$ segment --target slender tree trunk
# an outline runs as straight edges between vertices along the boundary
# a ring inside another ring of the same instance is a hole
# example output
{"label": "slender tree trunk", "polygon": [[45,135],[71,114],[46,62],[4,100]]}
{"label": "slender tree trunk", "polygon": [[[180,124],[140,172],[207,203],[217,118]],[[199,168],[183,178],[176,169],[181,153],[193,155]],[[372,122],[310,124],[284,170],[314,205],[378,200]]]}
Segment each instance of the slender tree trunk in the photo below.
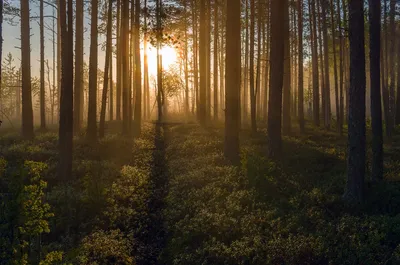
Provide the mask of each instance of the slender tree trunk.
{"label": "slender tree trunk", "polygon": [[207,76],[207,42],[206,44],[207,38],[207,34],[206,30],[207,30],[205,23],[206,23],[206,0],[200,0],[200,58],[200,83],[199,108],[200,106],[199,113],[200,123],[205,126],[206,120],[207,111],[206,104]]}
{"label": "slender tree trunk", "polygon": [[111,52],[112,46],[112,5],[113,1],[109,0],[108,5],[107,32],[106,41],[105,64],[104,77],[101,106],[100,117],[99,132],[99,136],[100,138],[104,137],[105,129],[106,104],[107,98],[108,89],[109,81],[109,76],[110,60],[112,57],[112,50]]}
{"label": "slender tree trunk", "polygon": [[214,9],[214,54],[213,52],[214,58],[214,68],[213,73],[214,81],[213,79],[214,89],[214,120],[217,121],[218,119],[219,102],[218,101],[218,47],[218,40],[219,42],[218,35],[219,37],[218,12],[219,12],[218,5],[219,5],[218,0],[215,0]]}
{"label": "slender tree trunk", "polygon": [[74,103],[74,130],[75,134],[79,134],[81,127],[81,119],[83,110],[81,108],[83,101],[83,58],[84,54],[83,47],[84,38],[83,27],[84,5],[83,0],[76,0],[76,28],[75,35],[76,41],[75,46],[76,44],[75,51],[75,80]]}
{"label": "slender tree trunk", "polygon": [[244,60],[245,60],[244,64],[243,91],[243,122],[247,124],[248,122],[248,110],[249,86],[248,88],[249,82],[249,45],[252,45],[249,42],[250,29],[249,28],[249,0],[246,0],[245,3],[245,53]]}
{"label": "slender tree trunk", "polygon": [[281,0],[271,0],[271,39],[270,62],[270,86],[269,93],[268,116],[268,132],[269,148],[268,152],[270,157],[275,158],[280,157],[282,152],[282,138],[281,134],[282,122],[282,93],[284,69],[284,52],[285,38],[284,29],[285,17],[281,14],[285,13],[286,4]]}
{"label": "slender tree trunk", "polygon": [[135,136],[139,136],[141,134],[142,114],[142,92],[141,81],[142,77],[141,68],[140,40],[140,0],[136,0],[135,3],[135,29],[134,27],[135,33],[135,91],[136,89],[135,104],[134,116],[135,122]]}
{"label": "slender tree trunk", "polygon": [[91,142],[96,142],[97,140],[97,85],[97,78],[98,56],[98,0],[92,0],[91,10],[92,14],[91,21],[91,40],[90,47],[89,70],[89,87],[88,110],[88,118],[87,135],[87,139]]}
{"label": "slender tree trunk", "polygon": [[326,12],[327,0],[321,0],[320,6],[321,4],[322,24],[323,37],[324,55],[324,82],[325,90],[324,88],[325,94],[325,127],[330,130],[331,120],[330,87],[329,61],[329,55],[328,36],[328,32],[327,34],[328,28],[326,14]]}
{"label": "slender tree trunk", "polygon": [[365,146],[366,142],[365,105],[366,77],[365,70],[364,26],[364,15],[363,0],[353,0],[349,2],[349,12],[350,16],[349,21],[350,57],[350,92],[349,118],[348,141],[348,176],[346,189],[344,197],[347,201],[361,203],[364,197],[364,182],[366,153]]}
{"label": "slender tree trunk", "polygon": [[339,92],[340,104],[339,109],[340,107],[339,122],[339,127],[338,129],[341,136],[342,136],[343,132],[344,114],[344,101],[343,88],[344,76],[343,78],[344,72],[344,64],[343,60],[344,44],[344,40],[343,36],[342,29],[340,28],[342,24],[341,21],[341,15],[340,0],[337,0],[337,13],[339,29],[339,39],[340,45],[339,43],[340,48],[339,61]]}
{"label": "slender tree trunk", "polygon": [[240,27],[241,29],[240,20],[240,15],[241,11],[240,4],[241,0],[229,0],[227,3],[226,39],[226,87],[225,100],[226,104],[225,117],[225,131],[224,152],[225,156],[233,163],[239,163],[239,127],[240,113],[239,109],[240,99],[239,97],[240,93],[241,54]]}
{"label": "slender tree trunk", "polygon": [[333,0],[330,0],[331,16],[331,22],[332,42],[333,51],[334,75],[335,95],[335,105],[336,111],[337,127],[338,133],[339,131],[341,135],[340,129],[341,131],[340,122],[341,124],[340,119],[339,100],[338,75],[337,70],[337,66],[336,39],[336,34],[335,17],[334,19],[335,13],[335,9]]}
{"label": "slender tree trunk", "polygon": [[[0,62],[2,62],[3,56],[3,7],[4,5],[3,0],[0,0]],[[1,87],[0,89],[0,111],[2,112],[3,108],[2,95]],[[0,84],[2,84],[2,63],[0,63]],[[2,114],[0,115],[3,116]]]}
{"label": "slender tree trunk", "polygon": [[150,93],[149,86],[148,55],[148,39],[147,18],[148,13],[147,4],[147,0],[145,0],[144,3],[144,8],[145,12],[144,17],[144,36],[143,40],[144,50],[144,92],[145,98],[144,96],[145,108],[145,119],[150,119]]}
{"label": "slender tree trunk", "polygon": [[[60,19],[61,35],[62,43],[61,41],[62,61],[61,92],[59,136],[59,175],[60,179],[67,181],[72,175],[72,163],[73,141],[73,7],[72,0],[68,0],[68,15],[66,13],[66,0],[60,0]],[[67,20],[66,16],[68,16],[68,26],[67,25]]]}
{"label": "slender tree trunk", "polygon": [[305,128],[304,127],[304,90],[303,61],[303,5],[302,1],[298,1],[298,38],[299,36],[298,45],[298,105],[299,125],[301,133],[304,133]]}
{"label": "slender tree trunk", "polygon": [[[113,55],[112,46],[110,52],[110,64],[109,69],[110,67],[110,72],[109,77],[110,75],[109,85],[110,89],[109,90],[109,120],[112,121],[114,120],[114,91],[113,72]],[[111,46],[114,45],[113,44],[111,39]],[[112,39],[112,35],[111,33],[111,37]]]}
{"label": "slender tree trunk", "polygon": [[390,44],[389,51],[389,56],[387,57],[389,66],[388,71],[390,75],[389,90],[389,101],[390,125],[391,133],[392,135],[394,130],[395,106],[395,79],[395,49],[396,41],[395,20],[395,16],[396,0],[390,0],[389,23],[390,23],[389,28],[390,26],[389,43]]}
{"label": "slender tree trunk", "polygon": [[381,5],[380,1],[369,0],[369,12],[370,34],[370,59],[371,99],[372,144],[372,179],[377,182],[383,178],[383,136],[381,96],[380,85],[380,57],[381,45],[380,41],[381,27]]}
{"label": "slender tree trunk", "polygon": [[121,21],[121,0],[117,0],[117,46],[116,65],[117,69],[116,84],[116,119],[117,121],[121,121],[121,106],[122,82],[122,62],[123,58],[121,57],[122,49],[122,43],[123,35]]}
{"label": "slender tree trunk", "polygon": [[185,116],[188,117],[190,112],[189,109],[189,86],[188,59],[189,61],[188,54],[188,16],[187,3],[188,2],[184,1],[184,16],[185,34],[185,38],[184,43],[185,41],[184,52],[184,71],[185,85],[184,104],[184,108]]}
{"label": "slender tree trunk", "polygon": [[46,128],[46,114],[45,107],[46,109],[45,94],[45,69],[44,48],[44,4],[43,0],[40,0],[40,121],[41,123],[40,128],[43,130],[47,129]]}
{"label": "slender tree trunk", "polygon": [[312,28],[312,36],[311,40],[312,44],[312,67],[313,83],[312,81],[313,87],[313,107],[314,125],[316,126],[320,126],[320,122],[319,97],[319,78],[318,55],[318,51],[317,46],[318,48],[317,31],[316,15],[315,8],[315,1],[317,0],[310,0],[310,2],[309,7],[312,19],[312,23],[310,23],[310,24]]}
{"label": "slender tree trunk", "polygon": [[251,125],[252,131],[254,134],[257,130],[256,119],[256,106],[255,89],[254,70],[255,44],[255,17],[256,19],[255,12],[255,0],[251,0],[250,5],[250,39],[250,62],[249,66],[250,74],[250,103]]}
{"label": "slender tree trunk", "polygon": [[21,57],[22,79],[22,134],[23,138],[28,139],[34,139],[33,113],[32,104],[31,81],[31,75],[30,42],[30,17],[29,1],[21,1]]}
{"label": "slender tree trunk", "polygon": [[289,134],[291,130],[290,103],[291,99],[290,94],[291,77],[290,52],[290,44],[289,13],[289,9],[288,0],[280,0],[283,1],[285,6],[283,15],[284,17],[284,32],[283,30],[285,40],[284,41],[284,72],[283,91],[282,122],[282,130],[284,134]]}
{"label": "slender tree trunk", "polygon": [[121,54],[120,54],[122,62],[122,107],[122,116],[123,124],[122,133],[126,136],[130,134],[130,123],[129,121],[131,118],[129,114],[129,105],[130,107],[129,100],[130,102],[129,93],[129,79],[130,75],[129,70],[129,0],[122,0],[121,17],[121,35],[120,39],[121,43],[120,50],[121,48]]}

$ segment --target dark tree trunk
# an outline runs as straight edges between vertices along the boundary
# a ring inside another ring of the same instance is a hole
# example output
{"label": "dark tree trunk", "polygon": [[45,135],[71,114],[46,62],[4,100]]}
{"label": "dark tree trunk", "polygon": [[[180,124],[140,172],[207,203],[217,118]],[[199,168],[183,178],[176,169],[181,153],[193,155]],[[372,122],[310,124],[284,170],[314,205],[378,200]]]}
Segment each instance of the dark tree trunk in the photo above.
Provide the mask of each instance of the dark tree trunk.
{"label": "dark tree trunk", "polygon": [[26,139],[34,139],[33,113],[32,103],[31,82],[31,70],[30,47],[30,16],[29,1],[21,1],[21,57],[22,79],[22,136]]}
{"label": "dark tree trunk", "polygon": [[335,96],[335,107],[336,111],[337,127],[338,132],[341,134],[340,119],[339,98],[338,78],[337,67],[337,63],[336,42],[336,36],[335,15],[335,8],[333,0],[330,0],[331,16],[331,26],[332,36],[333,58],[334,66],[333,64],[334,70],[334,76]]}
{"label": "dark tree trunk", "polygon": [[225,103],[226,107],[225,112],[225,130],[224,153],[229,160],[234,163],[239,163],[239,127],[240,113],[239,108],[240,100],[239,96],[240,92],[241,60],[241,52],[240,27],[241,29],[240,20],[240,12],[241,14],[240,0],[229,0],[227,3],[226,39],[226,84]]}
{"label": "dark tree trunk", "polygon": [[324,56],[324,82],[325,104],[325,127],[330,130],[331,120],[331,114],[330,93],[330,85],[329,62],[329,57],[328,34],[328,30],[326,10],[326,6],[328,5],[327,0],[321,0],[322,25],[323,36]]}
{"label": "dark tree trunk", "polygon": [[144,80],[145,108],[145,117],[146,119],[150,119],[150,96],[149,81],[148,60],[148,44],[147,15],[148,14],[147,7],[147,0],[145,0],[144,5],[145,5],[144,24],[144,41],[143,39],[144,45]]}
{"label": "dark tree trunk", "polygon": [[109,5],[108,9],[107,28],[106,44],[105,61],[104,79],[103,86],[100,117],[99,132],[99,137],[104,137],[105,127],[106,105],[108,89],[109,81],[109,76],[110,60],[112,57],[112,50],[111,52],[112,46],[112,5],[113,1],[111,0],[110,0],[108,4]]}
{"label": "dark tree trunk", "polygon": [[349,102],[348,150],[347,166],[348,176],[346,189],[344,197],[347,201],[359,203],[363,201],[364,195],[364,183],[366,155],[365,144],[366,144],[365,101],[366,81],[365,64],[364,29],[364,11],[363,0],[353,0],[349,2],[349,29],[350,51],[350,79]]}
{"label": "dark tree trunk", "polygon": [[[219,39],[218,40],[219,33],[219,29],[218,6],[219,5],[218,0],[215,0],[214,9],[214,55],[214,69],[213,73],[214,95],[214,109],[213,107],[214,113],[214,120],[217,121],[218,119],[219,102],[218,101],[218,49],[219,49],[218,45]],[[187,73],[187,68],[186,71]]]}
{"label": "dark tree trunk", "polygon": [[117,28],[117,46],[116,65],[117,69],[116,74],[117,74],[116,79],[116,119],[117,121],[121,121],[121,106],[122,82],[122,62],[123,58],[121,57],[122,49],[122,41],[123,37],[121,36],[125,33],[120,32],[122,31],[121,14],[121,0],[117,0],[117,24],[116,22]]}
{"label": "dark tree trunk", "polygon": [[75,51],[75,80],[74,103],[74,130],[75,134],[79,134],[81,129],[81,119],[83,111],[81,108],[83,101],[83,60],[84,53],[83,48],[84,36],[83,27],[84,5],[83,0],[76,0],[76,28],[75,35],[76,41],[75,46],[76,44]]}
{"label": "dark tree trunk", "polygon": [[66,0],[60,0],[61,37],[62,41],[61,43],[62,59],[61,93],[59,135],[59,173],[60,179],[67,181],[72,175],[72,163],[73,141],[73,25],[73,15],[72,0],[68,0],[68,25],[67,27],[66,15]]}
{"label": "dark tree trunk", "polygon": [[97,113],[97,78],[98,56],[98,0],[92,0],[91,3],[92,12],[91,23],[91,40],[90,47],[89,70],[89,86],[88,109],[88,118],[87,135],[87,139],[91,142],[97,142]]}
{"label": "dark tree trunk", "polygon": [[[200,58],[200,78],[199,113],[199,119],[201,124],[205,126],[207,113],[206,103],[207,97],[206,99],[207,81],[207,42],[206,44],[207,38],[206,17],[206,0],[200,0]],[[239,38],[240,40],[240,35]]]}
{"label": "dark tree trunk", "polygon": [[140,40],[140,0],[136,0],[135,3],[135,28],[134,26],[135,34],[134,33],[135,41],[135,80],[135,91],[136,91],[135,95],[134,124],[135,136],[139,136],[141,134],[142,114],[142,90],[141,81],[142,77],[141,68]]}
{"label": "dark tree trunk", "polygon": [[45,107],[46,109],[45,94],[45,71],[44,44],[44,0],[40,0],[40,122],[41,122],[40,126],[41,130],[45,130],[46,128],[46,114]]}
{"label": "dark tree trunk", "polygon": [[130,134],[130,123],[131,117],[129,114],[130,99],[129,94],[130,84],[129,86],[130,81],[129,80],[130,76],[129,69],[129,0],[122,0],[121,14],[121,37],[120,41],[121,43],[120,47],[121,51],[122,69],[122,122],[123,120],[122,129],[122,133],[126,136]]}
{"label": "dark tree trunk", "polygon": [[282,130],[284,134],[289,134],[291,130],[290,103],[291,99],[290,95],[291,77],[290,51],[290,30],[289,23],[290,25],[289,16],[289,9],[288,0],[280,0],[283,1],[285,6],[283,15],[284,17],[284,27],[283,31],[284,37],[284,72],[283,91],[283,95],[282,118]]}
{"label": "dark tree trunk", "polygon": [[337,0],[337,13],[339,29],[340,53],[339,58],[339,92],[340,104],[339,125],[339,129],[338,129],[341,136],[343,134],[344,114],[344,96],[343,92],[344,78],[344,64],[343,60],[344,54],[343,55],[344,50],[343,45],[344,47],[344,40],[342,30],[340,27],[341,23],[341,17],[340,0]]}
{"label": "dark tree trunk", "polygon": [[372,150],[373,154],[372,161],[372,179],[377,182],[383,178],[383,154],[382,109],[381,102],[380,79],[380,55],[381,45],[380,41],[381,25],[381,1],[369,0],[369,12],[370,34],[370,68],[371,90],[371,109],[372,131]]}
{"label": "dark tree trunk", "polygon": [[301,133],[304,133],[304,89],[303,82],[304,84],[303,67],[303,5],[302,1],[298,1],[298,45],[298,99],[298,105],[299,125]]}
{"label": "dark tree trunk", "polygon": [[255,54],[254,50],[255,46],[255,1],[251,0],[250,5],[250,22],[250,59],[249,70],[250,79],[249,77],[250,83],[250,105],[251,125],[252,131],[254,134],[257,130],[256,119],[256,102],[255,91],[254,70],[254,60]]}
{"label": "dark tree trunk", "polygon": [[317,25],[316,21],[315,2],[317,0],[310,0],[309,7],[312,19],[312,23],[310,23],[312,28],[311,40],[312,44],[312,76],[313,82],[312,80],[313,90],[313,108],[314,126],[320,126],[320,121],[319,114],[320,116],[319,103],[319,75],[318,58],[318,54]]}
{"label": "dark tree trunk", "polygon": [[388,70],[390,75],[389,90],[389,108],[390,118],[389,116],[391,133],[392,134],[394,130],[395,106],[395,69],[395,47],[396,43],[395,16],[396,0],[390,0],[389,23],[390,23],[389,28],[390,31],[389,36],[389,41],[390,43],[388,60],[389,66]]}
{"label": "dark tree trunk", "polygon": [[282,93],[284,69],[284,17],[282,14],[284,14],[285,4],[283,0],[271,0],[271,38],[270,61],[270,82],[268,112],[268,123],[269,157],[276,158],[281,155],[282,149],[281,124],[282,126]]}

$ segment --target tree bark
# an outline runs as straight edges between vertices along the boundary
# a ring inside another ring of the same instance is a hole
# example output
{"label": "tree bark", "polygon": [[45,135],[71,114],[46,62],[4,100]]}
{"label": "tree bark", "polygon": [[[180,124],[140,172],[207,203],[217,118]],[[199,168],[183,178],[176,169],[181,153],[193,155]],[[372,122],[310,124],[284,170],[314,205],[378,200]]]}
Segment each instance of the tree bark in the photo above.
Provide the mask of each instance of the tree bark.
{"label": "tree bark", "polygon": [[88,109],[88,118],[87,135],[87,139],[91,142],[96,142],[97,140],[97,85],[97,78],[98,56],[98,0],[92,0],[91,3],[92,12],[91,23],[91,41],[90,46],[89,69],[89,86]]}
{"label": "tree bark", "polygon": [[111,53],[112,45],[112,5],[113,1],[109,0],[108,6],[107,25],[106,42],[105,63],[104,78],[102,96],[100,116],[99,132],[99,136],[100,138],[104,137],[105,131],[105,126],[106,106],[108,89],[109,81],[109,76],[110,60],[112,57],[112,51]]}
{"label": "tree bark", "polygon": [[46,114],[45,107],[46,109],[45,92],[45,72],[44,45],[44,4],[43,0],[40,0],[40,122],[40,126],[41,130],[46,130]]}
{"label": "tree bark", "polygon": [[299,36],[298,45],[298,99],[298,109],[299,125],[301,133],[304,133],[305,128],[304,127],[304,88],[303,83],[304,85],[303,64],[303,5],[302,1],[298,1],[298,38]]}
{"label": "tree bark", "polygon": [[207,36],[207,29],[205,24],[206,22],[206,0],[200,0],[200,43],[199,47],[200,51],[200,79],[199,112],[199,116],[200,124],[205,125],[206,121],[207,110],[206,105],[207,73],[207,42],[206,44]]}
{"label": "tree bark", "polygon": [[284,69],[284,22],[285,24],[283,13],[284,15],[285,3],[281,0],[271,0],[271,39],[270,62],[270,86],[269,93],[268,116],[268,132],[269,148],[268,152],[270,157],[275,158],[281,157],[282,149],[282,139],[281,135],[282,115],[282,93]]}
{"label": "tree bark", "polygon": [[30,42],[30,17],[29,1],[21,1],[21,57],[22,79],[22,134],[23,138],[28,139],[34,139],[33,113],[32,104],[31,81],[31,75]]}
{"label": "tree bark", "polygon": [[285,6],[283,15],[284,17],[284,27],[283,32],[285,40],[284,41],[284,70],[283,91],[282,122],[282,130],[284,134],[289,134],[291,130],[290,103],[291,99],[290,95],[291,77],[290,51],[290,40],[289,13],[289,9],[288,0],[280,0],[283,1]]}
{"label": "tree bark", "polygon": [[365,118],[365,97],[366,85],[365,62],[364,33],[364,15],[363,0],[353,0],[349,2],[349,29],[350,51],[350,66],[349,115],[348,142],[348,159],[347,163],[348,169],[348,175],[346,189],[344,196],[345,200],[352,202],[361,203],[364,198],[365,155],[366,134],[365,133],[366,129]]}
{"label": "tree bark", "polygon": [[142,90],[141,81],[142,77],[141,68],[140,40],[140,0],[135,0],[135,28],[134,26],[135,35],[134,33],[135,41],[135,93],[134,120],[134,130],[135,136],[139,136],[141,134],[142,114]]}
{"label": "tree bark", "polygon": [[225,102],[226,106],[225,115],[225,131],[224,152],[225,156],[233,163],[239,163],[239,127],[240,113],[239,108],[240,100],[239,96],[240,92],[241,55],[240,27],[241,29],[240,20],[240,15],[241,11],[240,4],[241,0],[229,0],[227,3],[226,39],[226,85]]}
{"label": "tree bark", "polygon": [[75,35],[76,41],[75,46],[76,44],[75,51],[75,80],[74,103],[74,130],[75,134],[79,134],[81,129],[81,119],[83,110],[81,108],[83,101],[83,60],[84,53],[83,48],[84,38],[83,27],[84,5],[83,0],[76,0],[76,28]]}

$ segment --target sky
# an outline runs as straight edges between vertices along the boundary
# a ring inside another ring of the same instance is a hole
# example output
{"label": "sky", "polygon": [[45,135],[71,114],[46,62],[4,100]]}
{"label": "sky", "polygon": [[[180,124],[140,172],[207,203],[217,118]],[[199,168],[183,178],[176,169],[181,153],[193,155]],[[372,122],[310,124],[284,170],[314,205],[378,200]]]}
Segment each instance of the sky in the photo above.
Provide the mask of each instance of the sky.
{"label": "sky", "polygon": [[[5,21],[3,25],[3,58],[5,58],[8,53],[12,53],[14,60],[14,65],[18,67],[20,66],[21,50],[18,48],[22,45],[20,39],[21,31],[18,17],[13,18],[14,26]],[[32,77],[40,75],[40,34],[39,19],[31,19],[31,71]],[[52,31],[45,29],[45,60],[49,60],[49,67],[52,69],[53,56]],[[90,31],[90,21],[89,14],[85,11],[84,52],[84,59],[87,63],[89,59]],[[176,56],[173,49],[167,47],[164,52],[163,66],[176,63]],[[150,76],[155,74],[156,64],[156,60],[155,49],[150,48],[149,57],[149,66]],[[46,16],[53,16],[53,8],[45,4],[45,8],[44,12],[45,18],[45,24],[52,29],[53,18],[46,18]],[[39,17],[39,1],[31,1],[30,9],[30,17]],[[104,69],[105,53],[99,45],[98,66],[100,69]],[[103,43],[105,40],[105,35],[99,35],[99,44]],[[20,0],[11,0],[18,7]],[[116,71],[116,67],[112,68]]]}

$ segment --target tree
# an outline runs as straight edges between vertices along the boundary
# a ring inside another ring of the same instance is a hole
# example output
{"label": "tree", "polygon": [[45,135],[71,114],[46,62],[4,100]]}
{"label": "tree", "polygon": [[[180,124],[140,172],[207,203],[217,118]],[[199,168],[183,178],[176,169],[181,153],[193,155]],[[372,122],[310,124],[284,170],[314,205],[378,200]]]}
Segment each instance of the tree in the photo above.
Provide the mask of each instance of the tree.
{"label": "tree", "polygon": [[372,133],[372,150],[373,154],[372,161],[372,179],[376,181],[381,180],[383,176],[383,143],[382,120],[381,91],[380,93],[380,55],[381,45],[380,41],[381,21],[381,5],[380,1],[369,0],[369,12],[370,34],[370,68],[371,90],[371,111]]}
{"label": "tree", "polygon": [[140,42],[140,0],[135,0],[135,29],[134,27],[135,33],[134,35],[135,37],[135,89],[136,93],[135,98],[135,108],[134,112],[135,126],[135,136],[139,136],[141,132],[142,107],[142,95],[141,90],[142,92],[141,81],[142,78],[141,73],[141,65]]}
{"label": "tree", "polygon": [[44,0],[40,0],[40,120],[41,124],[40,126],[41,130],[45,130],[46,128],[46,114],[45,110],[46,106],[45,97],[45,69],[44,48],[45,50],[44,43]]}
{"label": "tree", "polygon": [[225,130],[224,153],[229,160],[234,163],[239,163],[239,126],[240,114],[239,107],[240,101],[239,97],[240,91],[241,56],[240,55],[241,50],[240,35],[240,0],[231,0],[227,2],[226,39],[226,71],[225,77],[226,81],[225,100]]}
{"label": "tree", "polygon": [[313,97],[313,110],[314,126],[320,126],[319,94],[319,82],[318,75],[319,77],[318,56],[318,52],[317,45],[318,47],[317,34],[317,30],[315,6],[315,0],[310,0],[309,3],[310,23],[310,27],[312,28],[311,38],[312,48],[312,75]]}
{"label": "tree", "polygon": [[73,15],[72,0],[68,0],[68,25],[67,27],[66,0],[60,0],[59,10],[60,12],[61,40],[62,61],[61,91],[59,130],[59,175],[60,179],[65,180],[72,175],[72,163],[73,141]]}
{"label": "tree", "polygon": [[284,16],[283,16],[286,5],[283,0],[271,0],[271,35],[270,64],[270,73],[268,115],[268,134],[269,148],[268,152],[270,157],[275,158],[280,157],[282,150],[282,140],[281,136],[282,118],[282,93],[284,69]]}
{"label": "tree", "polygon": [[[199,120],[202,125],[205,125],[207,113],[206,112],[207,108],[206,107],[206,100],[207,78],[207,37],[206,16],[206,0],[200,0],[200,47],[199,51],[200,55],[200,80],[199,111]],[[240,40],[240,34],[239,37]]]}
{"label": "tree", "polygon": [[288,0],[281,0],[285,4],[283,14],[284,20],[284,26],[283,30],[284,38],[284,70],[283,91],[283,95],[282,116],[282,130],[284,134],[289,134],[291,130],[290,104],[291,69],[290,54],[290,29],[289,4]]}
{"label": "tree", "polygon": [[250,79],[249,77],[250,83],[250,105],[251,125],[252,131],[254,134],[257,130],[256,119],[256,98],[255,91],[254,70],[254,60],[255,54],[254,50],[255,42],[255,2],[256,1],[252,0],[250,2],[250,16],[251,20],[250,25],[250,56],[249,71]]}
{"label": "tree", "polygon": [[29,1],[20,1],[21,13],[21,57],[22,79],[22,136],[26,139],[30,139],[34,138],[33,113],[32,103],[31,82],[31,70],[30,47],[30,14]]}
{"label": "tree", "polygon": [[99,133],[99,137],[104,137],[105,125],[106,107],[107,95],[108,91],[109,79],[110,60],[112,57],[112,5],[113,1],[111,0],[108,2],[107,23],[106,44],[105,63],[104,78],[102,95],[101,108],[100,116]]}
{"label": "tree", "polygon": [[98,0],[92,0],[91,3],[92,12],[91,17],[91,41],[90,46],[89,69],[89,87],[88,110],[88,118],[87,135],[87,139],[91,142],[97,141],[97,123],[96,119],[97,101],[97,78],[98,56]]}
{"label": "tree", "polygon": [[122,117],[123,121],[122,132],[125,136],[130,134],[130,123],[131,117],[129,114],[129,105],[130,107],[129,100],[130,102],[129,93],[129,79],[130,75],[129,70],[129,55],[128,57],[129,51],[129,0],[123,0],[121,8],[121,44],[120,49],[121,49],[122,71]]}
{"label": "tree", "polygon": [[348,2],[349,10],[349,29],[350,51],[350,76],[349,105],[348,144],[347,173],[348,175],[346,189],[344,196],[345,200],[352,202],[362,202],[364,195],[364,183],[366,154],[365,145],[366,141],[365,102],[366,85],[365,62],[364,33],[364,15],[363,0],[353,0]]}
{"label": "tree", "polygon": [[83,55],[84,57],[83,46],[84,38],[83,27],[84,5],[83,0],[76,0],[76,23],[75,40],[76,38],[75,46],[76,44],[75,51],[75,83],[74,88],[75,86],[74,95],[74,130],[75,134],[79,134],[81,127],[81,118],[83,110]]}
{"label": "tree", "polygon": [[298,7],[297,5],[298,11],[298,34],[299,38],[298,43],[299,43],[298,48],[298,100],[298,109],[300,132],[304,133],[304,89],[303,62],[303,5],[302,1],[298,1]]}
{"label": "tree", "polygon": [[[219,31],[219,27],[218,14],[219,10],[218,6],[219,6],[218,0],[215,0],[214,5],[214,53],[214,57],[213,61],[214,65],[213,79],[214,91],[214,107],[213,105],[214,113],[214,120],[218,120],[218,112],[219,108],[218,101],[218,52],[219,46],[218,48],[219,37],[218,39]],[[189,107],[188,100],[186,95],[186,100],[185,104],[187,105],[187,110]],[[187,75],[187,66],[185,70],[185,71]],[[188,91],[188,87],[186,90]]]}

